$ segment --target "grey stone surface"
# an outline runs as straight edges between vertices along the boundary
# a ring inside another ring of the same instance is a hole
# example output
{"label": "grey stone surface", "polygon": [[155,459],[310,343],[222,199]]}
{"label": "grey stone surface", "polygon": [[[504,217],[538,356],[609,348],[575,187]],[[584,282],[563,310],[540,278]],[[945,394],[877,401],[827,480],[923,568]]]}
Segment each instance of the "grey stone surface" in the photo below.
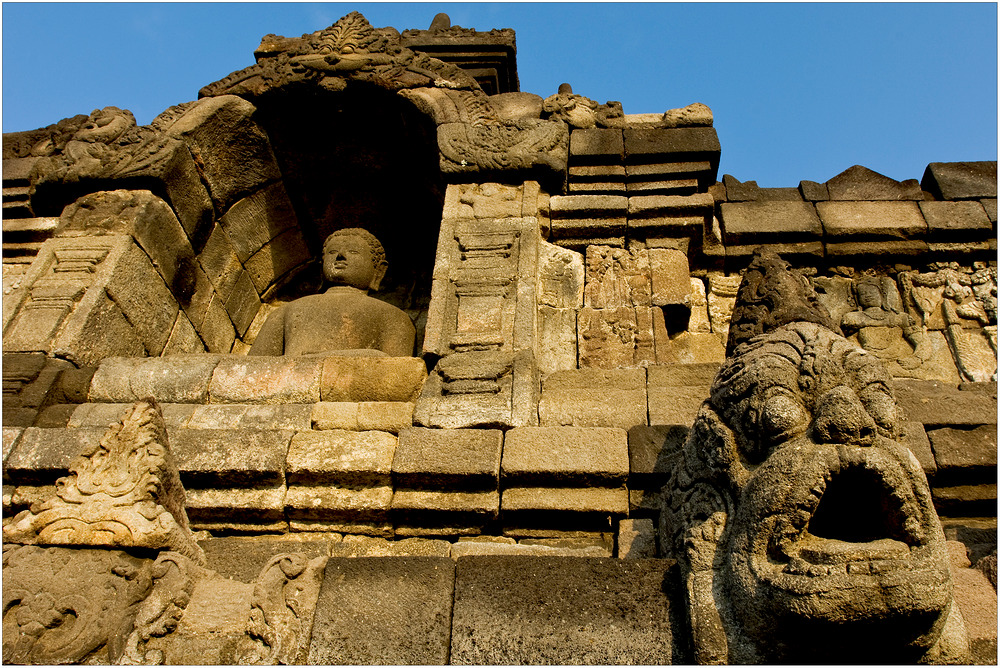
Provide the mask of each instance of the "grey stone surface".
{"label": "grey stone surface", "polygon": [[314,616],[308,663],[329,665],[358,664],[400,665],[405,664],[435,665],[448,663],[455,571],[455,562],[447,558],[431,557],[332,558],[328,561]]}
{"label": "grey stone surface", "polygon": [[743,202],[739,203],[722,203],[721,208],[721,215],[723,226],[723,239],[727,245],[748,245],[778,242],[807,241],[822,237],[823,230],[814,206],[805,202]]}
{"label": "grey stone surface", "polygon": [[816,207],[828,241],[847,241],[853,239],[888,239],[911,240],[923,237],[928,229],[917,202],[845,201],[817,202]]}
{"label": "grey stone surface", "polygon": [[503,438],[503,431],[490,429],[431,429],[414,427],[401,430],[392,465],[392,477],[397,487],[451,490],[467,489],[476,490],[496,490],[498,485]]}
{"label": "grey stone surface", "polygon": [[588,129],[575,129],[571,132],[569,152],[571,163],[576,159],[594,158],[598,156],[609,162],[620,162],[625,156],[621,129],[590,128]]}
{"label": "grey stone surface", "polygon": [[159,358],[107,358],[100,363],[90,384],[89,401],[94,402],[129,403],[150,396],[163,403],[206,403],[209,398],[209,386],[214,371],[222,358],[218,355],[172,355]]}
{"label": "grey stone surface", "polygon": [[313,404],[293,404],[269,405],[247,404],[212,404],[192,406],[190,415],[183,426],[196,429],[276,429],[301,431],[310,429]]}
{"label": "grey stone surface", "polygon": [[646,402],[645,373],[644,369],[572,369],[554,372],[543,380],[538,409],[540,426],[611,427],[626,429],[634,425],[646,423]]}
{"label": "grey stone surface", "polygon": [[325,359],[321,357],[253,357],[232,355],[222,358],[213,372],[209,388],[210,403],[264,404],[291,403],[314,403],[320,400],[320,381]]}
{"label": "grey stone surface", "polygon": [[920,422],[909,421],[900,423],[900,441],[907,446],[917,459],[929,480],[933,479],[938,469],[930,441],[924,428]]}
{"label": "grey stone surface", "polygon": [[913,200],[918,201],[923,199],[921,188],[916,179],[910,179],[900,182],[885,176],[863,166],[854,165],[826,182],[830,200],[846,200],[851,201],[866,200],[870,201],[889,200]]}
{"label": "grey stone surface", "polygon": [[892,384],[902,419],[921,422],[928,428],[953,425],[995,425],[997,421],[997,408],[996,399],[985,393],[959,391],[952,385],[938,381],[897,380]]}
{"label": "grey stone surface", "polygon": [[217,572],[222,576],[246,583],[253,583],[265,565],[275,556],[286,553],[299,553],[311,558],[319,556],[328,556],[333,543],[330,539],[316,538],[297,540],[290,536],[284,537],[273,536],[263,537],[239,537],[233,536],[210,538],[199,541],[199,545],[205,553],[207,567]]}
{"label": "grey stone surface", "polygon": [[957,242],[990,237],[993,232],[994,227],[982,204],[977,201],[927,201],[918,203],[922,214],[927,222],[930,236],[944,242]]}
{"label": "grey stone surface", "polygon": [[70,463],[86,449],[95,448],[107,429],[106,427],[49,429],[30,427],[24,430],[6,458],[4,469],[4,480],[17,485],[31,485],[52,484],[57,478],[68,474]]}
{"label": "grey stone surface", "polygon": [[341,430],[299,432],[292,438],[287,457],[287,476],[290,484],[328,484],[369,486],[390,484],[390,472],[397,440],[392,434],[377,431],[353,432]]}
{"label": "grey stone surface", "polygon": [[938,469],[938,481],[942,484],[960,484],[964,482],[986,482],[995,481],[997,462],[997,430],[995,425],[983,425],[971,428],[944,428],[929,430],[927,434],[933,450]]}
{"label": "grey stone surface", "polygon": [[655,426],[638,426],[628,429],[628,442],[630,466],[628,485],[630,489],[658,489],[666,483],[674,464],[680,455],[680,451],[688,435],[689,427],[677,425],[657,425]]}
{"label": "grey stone surface", "polygon": [[679,593],[670,560],[621,560],[593,558],[494,556],[471,556],[458,558],[450,662],[458,665],[537,664],[664,664],[691,662],[680,636],[680,611],[674,608]]}
{"label": "grey stone surface", "polygon": [[170,447],[180,472],[181,480],[186,486],[196,487],[261,486],[284,483],[285,458],[293,432],[288,430],[229,429],[168,429]]}
{"label": "grey stone surface", "polygon": [[950,200],[993,198],[997,197],[997,161],[984,161],[982,162],[933,162],[928,165],[921,180],[922,188],[941,199]]}
{"label": "grey stone surface", "polygon": [[627,436],[625,430],[616,428],[544,427],[519,427],[506,432],[502,463],[502,481],[504,486],[542,484],[552,486],[595,485],[611,485],[624,482],[628,472]]}

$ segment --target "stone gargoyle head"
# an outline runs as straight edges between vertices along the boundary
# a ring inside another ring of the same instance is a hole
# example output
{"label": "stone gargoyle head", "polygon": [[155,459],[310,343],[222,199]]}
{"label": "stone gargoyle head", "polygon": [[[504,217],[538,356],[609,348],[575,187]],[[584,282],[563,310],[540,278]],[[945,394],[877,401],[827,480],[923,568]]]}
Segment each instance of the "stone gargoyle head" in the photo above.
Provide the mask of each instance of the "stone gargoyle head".
{"label": "stone gargoyle head", "polygon": [[749,663],[960,662],[968,658],[964,623],[951,603],[951,580],[944,538],[924,473],[911,451],[900,442],[897,411],[889,376],[880,361],[835,331],[805,280],[774,254],[758,254],[746,272],[737,298],[729,353],[696,419],[664,495],[660,532],[663,548],[681,562],[696,659],[700,663]]}

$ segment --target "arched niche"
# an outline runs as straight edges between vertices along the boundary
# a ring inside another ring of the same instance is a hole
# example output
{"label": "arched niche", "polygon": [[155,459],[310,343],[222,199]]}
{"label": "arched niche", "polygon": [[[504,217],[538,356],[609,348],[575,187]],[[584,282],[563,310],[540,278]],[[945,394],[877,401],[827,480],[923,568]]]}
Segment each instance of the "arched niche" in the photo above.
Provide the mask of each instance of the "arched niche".
{"label": "arched niche", "polygon": [[403,97],[372,84],[351,81],[340,92],[304,85],[285,87],[254,99],[256,120],[267,134],[305,240],[317,261],[276,295],[288,299],[315,292],[321,288],[320,258],[323,240],[332,232],[346,227],[362,227],[373,233],[385,246],[389,269],[377,296],[419,317],[427,308],[446,185],[439,167],[435,122]]}

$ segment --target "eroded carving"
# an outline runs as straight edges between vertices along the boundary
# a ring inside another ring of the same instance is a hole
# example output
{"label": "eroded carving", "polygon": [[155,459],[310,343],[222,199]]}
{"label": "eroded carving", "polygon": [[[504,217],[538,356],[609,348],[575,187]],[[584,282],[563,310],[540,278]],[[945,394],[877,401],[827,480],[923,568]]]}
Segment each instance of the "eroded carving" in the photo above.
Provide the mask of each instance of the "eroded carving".
{"label": "eroded carving", "polygon": [[943,535],[920,464],[899,439],[896,408],[888,374],[878,359],[818,322],[824,315],[780,259],[756,257],[741,285],[728,356],[695,422],[665,495],[661,524],[662,546],[681,560],[696,657],[699,663],[814,662],[820,647],[825,661],[961,661],[968,658],[964,627],[951,601],[950,576]]}
{"label": "eroded carving", "polygon": [[69,476],[59,479],[56,484],[56,495],[43,503],[19,514],[3,530],[4,542],[31,545],[65,545],[160,549],[176,551],[200,563],[203,559],[202,551],[191,538],[185,510],[185,494],[169,448],[164,422],[159,407],[151,398],[136,403],[126,417],[110,429],[99,442],[71,463]]}
{"label": "eroded carving", "polygon": [[326,239],[323,249],[323,275],[331,286],[324,293],[300,298],[280,307],[268,316],[248,354],[270,356],[324,354],[347,350],[374,350],[392,356],[410,356],[413,352],[415,329],[409,317],[400,309],[366,294],[367,290],[377,290],[388,267],[382,245],[372,234],[361,228],[348,228],[337,231]]}
{"label": "eroded carving", "polygon": [[574,128],[586,129],[597,127],[611,127],[621,125],[614,120],[622,120],[624,115],[621,103],[610,101],[602,105],[591,99],[574,93],[570,84],[564,83],[560,85],[557,93],[548,97],[543,101],[542,112],[544,117],[561,121]]}

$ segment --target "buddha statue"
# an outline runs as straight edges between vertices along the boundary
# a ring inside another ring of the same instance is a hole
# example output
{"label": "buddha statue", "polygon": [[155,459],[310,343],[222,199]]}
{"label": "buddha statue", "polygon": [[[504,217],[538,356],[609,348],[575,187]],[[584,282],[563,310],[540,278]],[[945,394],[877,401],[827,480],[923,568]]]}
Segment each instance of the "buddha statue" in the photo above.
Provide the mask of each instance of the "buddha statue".
{"label": "buddha statue", "polygon": [[410,318],[399,308],[367,295],[367,290],[377,290],[388,266],[382,244],[369,231],[359,228],[346,228],[333,233],[325,241],[323,247],[323,274],[330,287],[323,293],[299,298],[280,307],[267,317],[248,354],[253,355],[308,355],[363,350],[380,351],[389,356],[412,356],[416,330]]}

